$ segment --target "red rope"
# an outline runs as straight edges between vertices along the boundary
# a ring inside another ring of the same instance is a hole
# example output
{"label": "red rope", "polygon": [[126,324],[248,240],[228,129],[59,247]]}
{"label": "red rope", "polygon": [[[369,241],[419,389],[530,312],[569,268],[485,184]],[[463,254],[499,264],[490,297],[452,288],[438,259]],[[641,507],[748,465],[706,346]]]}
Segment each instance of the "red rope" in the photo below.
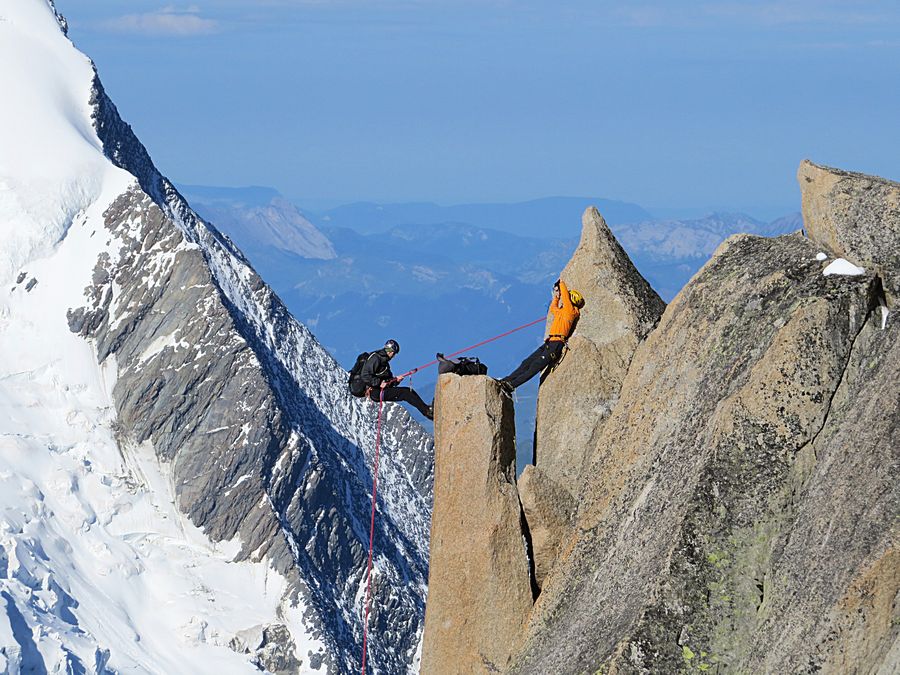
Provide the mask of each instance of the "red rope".
{"label": "red rope", "polygon": [[[444,357],[448,359],[463,353],[497,340],[546,320],[545,316],[542,317],[523,325],[505,332],[501,334],[482,341],[478,343],[455,352]],[[413,369],[398,377],[399,381],[421,370],[438,363],[437,358],[423,365]]]}
{"label": "red rope", "polygon": [[364,620],[363,625],[362,668],[362,675],[365,675],[366,669],[367,643],[367,629],[370,606],[370,587],[373,553],[374,531],[376,504],[377,482],[381,437],[383,398],[384,393],[382,388],[380,395],[375,451],[373,478],[373,485],[370,528],[370,537],[368,557]]}

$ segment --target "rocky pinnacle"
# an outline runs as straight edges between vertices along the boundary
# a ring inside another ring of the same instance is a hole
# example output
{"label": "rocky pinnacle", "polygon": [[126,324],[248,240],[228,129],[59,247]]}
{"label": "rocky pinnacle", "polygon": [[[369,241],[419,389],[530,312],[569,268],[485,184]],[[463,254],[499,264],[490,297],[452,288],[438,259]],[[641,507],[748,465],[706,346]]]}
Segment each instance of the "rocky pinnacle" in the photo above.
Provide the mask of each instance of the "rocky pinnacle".
{"label": "rocky pinnacle", "polygon": [[497,382],[487,377],[446,374],[439,377],[435,406],[435,507],[432,520],[429,585],[421,673],[494,673],[506,667],[521,638],[523,626],[533,601],[526,542],[523,535],[521,511],[515,483],[515,436],[513,403]]}

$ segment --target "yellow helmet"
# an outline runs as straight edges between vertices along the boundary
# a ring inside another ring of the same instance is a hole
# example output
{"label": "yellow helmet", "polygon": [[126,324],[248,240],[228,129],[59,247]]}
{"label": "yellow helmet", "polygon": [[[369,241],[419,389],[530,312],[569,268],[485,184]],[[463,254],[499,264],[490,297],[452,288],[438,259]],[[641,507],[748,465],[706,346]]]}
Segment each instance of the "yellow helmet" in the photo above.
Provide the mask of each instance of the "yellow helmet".
{"label": "yellow helmet", "polygon": [[584,299],[580,293],[576,290],[569,290],[569,294],[571,302],[575,307],[579,309],[583,307],[585,303]]}

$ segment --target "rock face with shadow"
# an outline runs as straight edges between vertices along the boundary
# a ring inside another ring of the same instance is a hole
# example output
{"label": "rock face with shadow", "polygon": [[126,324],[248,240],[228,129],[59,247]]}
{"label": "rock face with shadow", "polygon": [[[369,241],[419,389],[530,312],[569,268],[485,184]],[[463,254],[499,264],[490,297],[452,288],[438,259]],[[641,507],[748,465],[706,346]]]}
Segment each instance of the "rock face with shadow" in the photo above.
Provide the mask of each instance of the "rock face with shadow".
{"label": "rock face with shadow", "polygon": [[887,305],[894,309],[900,296],[900,279],[897,274],[900,264],[900,183],[878,177],[823,166],[804,160],[798,169],[798,180],[801,189],[804,224],[808,236],[831,253],[849,260],[880,275],[886,293]]}
{"label": "rock face with shadow", "polygon": [[519,489],[533,538],[537,583],[541,585],[570,533],[575,496],[580,492],[584,466],[595,436],[617,402],[621,386],[638,345],[657,324],[665,308],[665,304],[636,269],[595,207],[584,211],[580,244],[560,276],[569,287],[577,289],[586,300],[574,334],[568,342],[568,350],[559,365],[543,378],[539,391],[535,440],[534,466],[526,467],[519,482]]}
{"label": "rock face with shadow", "polygon": [[569,491],[562,488],[534,465],[527,465],[517,480],[517,486],[521,503],[531,540],[535,585],[540,588],[555,564],[560,550],[571,534],[573,517],[576,510],[576,500]]}
{"label": "rock face with shadow", "polygon": [[[531,615],[525,645],[509,671],[519,673],[638,672],[892,672],[900,666],[897,552],[900,451],[900,323],[882,312],[883,287],[898,270],[884,261],[860,276],[825,276],[816,255],[821,245],[797,234],[770,239],[740,235],[730,238],[665,311],[659,325],[637,349],[613,412],[599,431],[587,462],[570,553],[551,571]],[[856,192],[856,199],[877,201],[848,207],[847,213],[889,213],[880,190]],[[877,230],[856,236],[873,241],[891,236]],[[865,227],[892,230],[898,223],[871,221]],[[808,217],[824,208],[805,195]],[[806,222],[807,232],[821,231],[821,222]],[[839,227],[836,238],[849,241]]]}
{"label": "rock face with shadow", "polygon": [[[292,635],[280,624],[260,628],[265,638],[258,648],[260,662],[279,670],[355,671],[361,654],[361,620],[377,406],[348,395],[345,372],[289,312],[228,238],[197,216],[152,161],[96,80],[91,101],[97,133],[110,160],[136,177],[134,188],[117,198],[105,214],[105,230],[93,233],[108,240],[107,251],[96,262],[92,285],[85,289],[85,304],[68,312],[70,329],[94,342],[99,360],[115,359],[118,377],[113,391],[122,450],[147,442],[170,468],[178,507],[214,541],[240,539],[238,559],[267,560],[291,582],[286,604],[302,607],[304,629],[327,646],[325,652],[296,653]],[[370,664],[385,672],[403,672],[411,667],[421,639],[427,574],[427,547],[432,479],[432,442],[398,405],[386,404],[375,550],[376,567],[370,631],[380,637],[371,643]]]}
{"label": "rock face with shadow", "polygon": [[432,519],[429,585],[421,673],[491,673],[505,669],[522,636],[523,626],[533,602],[528,555],[515,479],[515,433],[513,405],[510,397],[501,390],[499,383],[485,376],[440,375],[435,400],[435,507]]}
{"label": "rock face with shadow", "polygon": [[[519,567],[496,562],[515,548],[510,484],[496,478],[493,461],[506,434],[502,401],[484,397],[484,381],[452,382],[453,408],[445,405],[439,420],[431,592],[444,611],[428,615],[422,672],[599,673],[761,672],[890,673],[900,669],[900,558],[897,551],[900,505],[900,327],[885,295],[900,272],[890,259],[865,250],[865,241],[889,240],[899,224],[892,216],[884,189],[851,191],[855,199],[874,203],[845,204],[847,214],[881,213],[865,227],[885,230],[847,233],[862,226],[856,221],[833,224],[835,240],[864,242],[843,250],[849,260],[870,266],[859,276],[824,275],[828,262],[816,259],[823,243],[795,234],[772,238],[738,234],[728,239],[664,312],[657,326],[637,345],[609,417],[596,419],[577,493],[571,499],[535,485],[528,470],[522,475],[525,543],[537,541],[540,522],[529,516],[529,498],[540,513],[552,513],[555,503],[574,511],[574,528],[557,563],[547,573],[531,611],[496,591],[521,587]],[[428,632],[439,626],[442,645],[466,645],[456,653],[474,654],[509,646],[498,658],[460,661],[445,647],[440,660],[432,660]],[[808,233],[822,232],[832,192],[805,195]],[[455,527],[452,554],[437,555],[442,533]],[[512,631],[522,611],[528,616],[521,635]],[[500,540],[486,540],[484,532],[507,532]]]}

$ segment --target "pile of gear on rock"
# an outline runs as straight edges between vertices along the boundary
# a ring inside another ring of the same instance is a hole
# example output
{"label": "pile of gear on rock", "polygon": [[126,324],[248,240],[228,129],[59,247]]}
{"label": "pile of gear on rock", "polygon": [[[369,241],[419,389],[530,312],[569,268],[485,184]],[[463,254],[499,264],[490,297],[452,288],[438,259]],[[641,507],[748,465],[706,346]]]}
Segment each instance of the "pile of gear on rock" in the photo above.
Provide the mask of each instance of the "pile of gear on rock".
{"label": "pile of gear on rock", "polygon": [[[569,290],[563,280],[557,280],[553,288],[553,298],[550,304],[544,342],[511,373],[498,381],[503,389],[510,393],[542,371],[548,371],[558,364],[564,353],[568,339],[574,331],[585,301],[577,290]],[[383,348],[373,352],[364,352],[359,355],[350,373],[348,385],[351,393],[357,397],[365,397],[375,401],[403,401],[410,404],[429,420],[434,420],[434,406],[426,403],[417,392],[410,387],[398,386],[403,378],[394,376],[389,363],[401,350],[396,340],[389,339]],[[485,375],[488,367],[473,357],[446,358],[438,352],[437,359],[440,374],[452,372],[462,375]]]}

